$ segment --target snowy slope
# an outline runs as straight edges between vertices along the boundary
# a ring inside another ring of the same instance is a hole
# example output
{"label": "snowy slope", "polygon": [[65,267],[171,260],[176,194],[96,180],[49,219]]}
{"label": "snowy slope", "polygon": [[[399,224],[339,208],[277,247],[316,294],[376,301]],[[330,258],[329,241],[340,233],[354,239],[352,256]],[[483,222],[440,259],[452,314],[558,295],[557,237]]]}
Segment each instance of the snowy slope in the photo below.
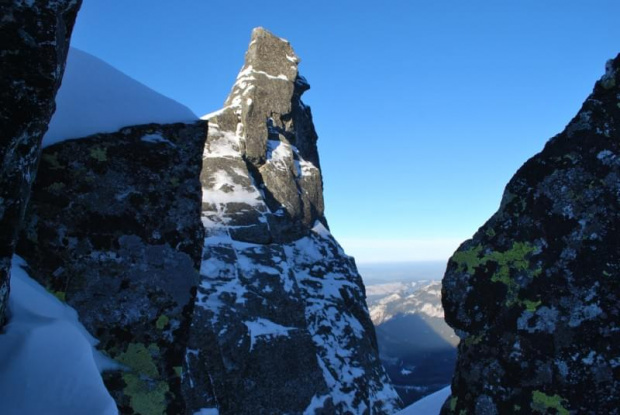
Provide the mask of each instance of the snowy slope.
{"label": "snowy slope", "polygon": [[448,386],[418,401],[399,412],[394,415],[438,415],[445,401],[450,394],[450,386]]}
{"label": "snowy slope", "polygon": [[128,76],[101,60],[85,52],[71,47],[62,83],[56,98],[57,108],[42,142],[44,147],[65,139],[78,138],[101,132],[114,132],[122,127],[150,123],[194,122],[198,117],[185,106],[153,90]]}
{"label": "snowy slope", "polygon": [[117,415],[116,404],[107,391],[100,375],[101,370],[112,364],[92,348],[97,342],[79,322],[76,311],[64,304],[29,277],[22,267],[27,266],[21,258],[13,257],[10,304],[10,318],[4,332],[0,333],[0,413],[4,415],[84,415]]}

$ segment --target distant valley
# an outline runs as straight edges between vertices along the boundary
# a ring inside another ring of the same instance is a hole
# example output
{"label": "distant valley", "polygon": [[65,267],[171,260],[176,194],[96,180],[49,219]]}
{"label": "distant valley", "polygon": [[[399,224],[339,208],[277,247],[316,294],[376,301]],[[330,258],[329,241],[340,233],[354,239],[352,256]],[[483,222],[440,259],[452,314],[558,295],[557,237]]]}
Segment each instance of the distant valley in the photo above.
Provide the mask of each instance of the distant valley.
{"label": "distant valley", "polygon": [[441,300],[441,279],[444,263],[425,263],[360,265],[360,270],[366,282],[367,301],[372,320],[375,326],[379,345],[380,357],[397,391],[407,406],[427,395],[444,387],[450,383],[454,368],[458,338],[452,329],[445,323]]}

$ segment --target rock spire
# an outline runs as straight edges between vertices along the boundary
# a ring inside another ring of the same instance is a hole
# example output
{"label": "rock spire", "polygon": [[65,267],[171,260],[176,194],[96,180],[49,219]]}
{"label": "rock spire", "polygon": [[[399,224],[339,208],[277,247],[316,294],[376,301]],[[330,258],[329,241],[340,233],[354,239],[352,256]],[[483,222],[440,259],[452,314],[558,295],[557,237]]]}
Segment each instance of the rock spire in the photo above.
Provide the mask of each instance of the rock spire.
{"label": "rock spire", "polygon": [[[205,229],[203,260],[187,361],[189,375],[185,378],[188,401],[193,408],[218,407],[220,414],[393,413],[401,404],[379,360],[375,334],[365,302],[364,286],[352,258],[346,256],[327,228],[323,212],[322,180],[316,144],[317,139],[310,110],[301,100],[301,94],[310,87],[298,71],[299,59],[288,42],[259,27],[253,31],[246,59],[223,109],[209,116],[209,133],[205,149],[202,174],[203,194],[202,218]],[[200,377],[199,373],[209,373],[209,378]]]}

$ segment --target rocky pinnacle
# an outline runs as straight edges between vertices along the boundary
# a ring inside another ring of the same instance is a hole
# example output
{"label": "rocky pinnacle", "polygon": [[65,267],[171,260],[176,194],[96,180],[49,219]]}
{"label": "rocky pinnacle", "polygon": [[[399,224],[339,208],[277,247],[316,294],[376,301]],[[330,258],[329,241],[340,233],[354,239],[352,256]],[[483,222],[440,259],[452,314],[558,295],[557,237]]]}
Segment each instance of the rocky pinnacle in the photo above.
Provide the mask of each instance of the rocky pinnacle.
{"label": "rocky pinnacle", "polygon": [[259,27],[254,30],[244,64],[223,109],[206,117],[209,121],[209,132],[204,152],[201,179],[203,190],[202,221],[206,229],[201,274],[191,329],[184,385],[189,409],[217,408],[220,414],[274,414],[393,413],[401,404],[379,360],[375,332],[366,307],[363,283],[352,258],[348,257],[329,232],[323,214],[322,180],[311,113],[299,98],[310,86],[298,73],[299,60],[288,42]]}
{"label": "rocky pinnacle", "polygon": [[[288,42],[258,27],[253,32],[244,63],[223,109],[212,116],[208,116],[211,128],[205,155],[210,161],[204,165],[203,182],[206,188],[205,211],[211,210],[222,193],[232,198],[227,210],[228,223],[236,239],[261,242],[293,240],[307,232],[317,220],[327,227],[324,215],[322,180],[316,143],[317,139],[310,109],[301,100],[302,93],[309,89],[309,84],[298,72],[299,59]],[[224,171],[243,192],[219,186]],[[236,155],[222,153],[220,149],[233,149]],[[258,193],[252,195],[253,187]]]}

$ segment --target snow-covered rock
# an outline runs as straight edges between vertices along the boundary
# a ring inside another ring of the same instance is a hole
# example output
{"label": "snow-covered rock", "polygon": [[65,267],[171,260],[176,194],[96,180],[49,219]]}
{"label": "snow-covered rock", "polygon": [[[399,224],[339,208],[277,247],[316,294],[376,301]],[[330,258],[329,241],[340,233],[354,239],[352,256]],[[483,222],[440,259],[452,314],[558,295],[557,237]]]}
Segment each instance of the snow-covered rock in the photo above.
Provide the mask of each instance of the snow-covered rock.
{"label": "snow-covered rock", "polygon": [[106,389],[99,373],[102,369],[117,367],[93,348],[98,343],[78,320],[77,312],[65,304],[31,278],[26,271],[27,264],[20,257],[14,257],[12,266],[11,291],[9,306],[10,318],[4,332],[0,334],[0,413],[7,415],[43,414],[48,415],[117,415],[116,404]]}
{"label": "snow-covered rock", "polygon": [[427,396],[402,410],[396,413],[395,415],[439,415],[439,414],[444,403],[450,394],[450,387],[446,387],[432,394]]}
{"label": "snow-covered rock", "polygon": [[192,324],[190,348],[187,354],[188,374],[184,377],[191,407],[202,408],[218,406],[221,414],[348,413],[393,413],[401,404],[379,360],[374,331],[364,299],[364,287],[352,258],[346,256],[327,228],[323,212],[322,180],[311,113],[299,98],[309,85],[297,72],[298,58],[287,42],[262,29],[255,28],[245,62],[223,110],[209,115],[209,130],[201,179],[203,186],[203,220],[205,236],[201,278]]}
{"label": "snow-covered rock", "polygon": [[203,230],[200,218],[201,192],[199,177],[206,134],[206,122],[198,121],[193,124],[151,124],[121,128],[118,132],[59,142],[43,149],[39,171],[25,219],[18,251],[30,264],[32,276],[78,311],[82,322],[101,342],[99,348],[124,365],[127,370],[106,372],[103,379],[122,412],[139,414],[184,413],[180,382],[202,250]]}
{"label": "snow-covered rock", "polygon": [[185,123],[197,121],[198,117],[187,107],[157,92],[113,67],[100,59],[76,48],[70,48],[64,77],[56,98],[56,109],[43,140],[43,146],[48,146],[62,140],[84,137],[97,133],[110,133],[127,126],[152,123],[167,124],[180,122]]}

